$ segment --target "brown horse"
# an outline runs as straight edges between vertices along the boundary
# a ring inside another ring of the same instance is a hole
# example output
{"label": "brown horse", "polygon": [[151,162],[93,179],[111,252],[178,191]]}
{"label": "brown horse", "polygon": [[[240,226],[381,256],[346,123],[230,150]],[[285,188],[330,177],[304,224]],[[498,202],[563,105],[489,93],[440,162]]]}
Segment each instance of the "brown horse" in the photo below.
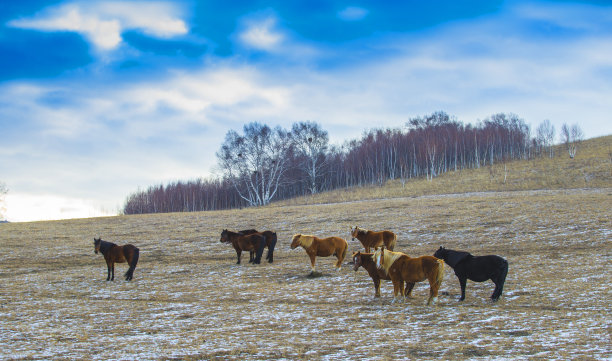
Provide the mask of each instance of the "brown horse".
{"label": "brown horse", "polygon": [[[373,258],[373,253],[368,253],[354,252],[353,257],[354,270],[357,271],[359,267],[363,267],[368,273],[372,279],[374,283],[375,291],[375,297],[380,297],[380,279],[391,280],[388,274],[387,274],[382,270],[377,268]],[[406,282],[405,297],[411,297],[411,293],[413,288],[415,284],[414,282]]]}
{"label": "brown horse", "polygon": [[383,247],[374,252],[373,258],[378,268],[383,270],[388,274],[392,281],[394,286],[394,297],[403,297],[404,282],[420,282],[428,279],[430,286],[430,294],[427,302],[428,306],[432,302],[436,302],[438,293],[444,274],[444,261],[432,256],[424,256],[412,258],[405,254],[400,252],[386,251]]}
{"label": "brown horse", "polygon": [[253,251],[257,253],[252,263],[258,264],[260,263],[263,250],[265,246],[265,237],[259,233],[250,234],[246,235],[241,233],[232,232],[224,229],[221,234],[220,243],[231,243],[237,254],[237,264],[240,264],[242,251]]}
{"label": "brown horse", "polygon": [[383,246],[392,251],[396,244],[397,237],[393,232],[385,230],[377,232],[363,229],[357,226],[353,229],[351,226],[351,231],[352,241],[356,238],[362,243],[365,249],[366,253],[370,253],[370,248],[375,248]]}
{"label": "brown horse", "polygon": [[[275,232],[269,231],[258,232],[257,230],[253,229],[249,229],[247,230],[243,230],[238,232],[245,235],[258,233],[263,235],[265,238],[266,246],[268,250],[266,257],[269,263],[273,263],[273,255],[274,251],[277,241],[277,235]],[[250,258],[249,263],[253,262],[255,257],[255,251],[250,251]]]}
{"label": "brown horse", "polygon": [[315,260],[317,256],[321,257],[336,256],[337,260],[335,267],[340,270],[342,262],[345,258],[348,247],[346,240],[338,237],[319,238],[315,236],[309,235],[295,234],[292,240],[291,249],[294,249],[299,246],[303,247],[310,258],[311,261],[312,275],[315,271]]}
{"label": "brown horse", "polygon": [[99,238],[98,239],[94,238],[94,250],[95,254],[102,253],[105,259],[107,266],[107,281],[114,280],[114,264],[128,262],[129,268],[125,275],[126,280],[128,281],[132,280],[134,271],[139,259],[139,249],[133,245],[129,244],[123,246],[119,246],[113,243],[104,241]]}

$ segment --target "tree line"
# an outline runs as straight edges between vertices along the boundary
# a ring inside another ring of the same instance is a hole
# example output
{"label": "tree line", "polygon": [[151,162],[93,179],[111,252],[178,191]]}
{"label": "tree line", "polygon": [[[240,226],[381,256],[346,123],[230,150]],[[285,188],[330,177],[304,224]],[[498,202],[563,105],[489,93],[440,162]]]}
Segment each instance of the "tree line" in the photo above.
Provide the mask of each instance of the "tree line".
{"label": "tree line", "polygon": [[[412,178],[424,178],[431,180],[446,172],[480,167],[506,161],[553,155],[554,127],[547,119],[538,126],[536,136],[532,137],[530,127],[516,114],[496,113],[475,125],[465,124],[444,112],[436,112],[429,115],[411,118],[402,128],[369,130],[360,138],[349,141],[340,146],[330,145],[328,133],[318,123],[307,121],[293,124],[291,129],[275,128],[256,122],[245,125],[241,134],[233,130],[229,131],[216,155],[222,174],[216,178],[179,181],[165,185],[156,185],[144,190],[138,190],[127,197],[123,210],[124,214],[217,210],[264,205],[274,201],[342,188],[370,185],[382,185],[388,180],[398,179],[403,183]],[[564,124],[561,135],[571,157],[575,155],[577,145],[583,137],[578,125],[570,127]]]}

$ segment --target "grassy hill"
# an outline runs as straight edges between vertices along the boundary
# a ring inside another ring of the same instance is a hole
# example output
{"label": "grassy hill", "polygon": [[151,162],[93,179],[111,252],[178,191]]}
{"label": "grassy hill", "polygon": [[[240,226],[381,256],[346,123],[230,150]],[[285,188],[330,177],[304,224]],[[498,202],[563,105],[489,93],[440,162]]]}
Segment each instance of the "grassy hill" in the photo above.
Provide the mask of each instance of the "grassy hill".
{"label": "grassy hill", "polygon": [[292,204],[310,204],[339,202],[381,198],[410,197],[439,194],[451,194],[490,191],[509,191],[551,189],[602,188],[612,187],[612,135],[590,139],[582,142],[574,159],[570,158],[564,144],[555,146],[554,158],[539,157],[532,160],[512,161],[507,163],[467,170],[447,173],[430,181],[423,178],[409,180],[403,184],[398,180],[389,181],[382,186],[359,187],[340,190],[278,202],[279,205]]}
{"label": "grassy hill", "polygon": [[[585,141],[573,161],[558,151],[556,158],[507,163],[504,183],[504,165],[444,175],[431,181],[390,182],[382,187],[365,187],[276,203],[266,207],[210,212],[137,215],[59,221],[0,224],[0,341],[4,345],[0,360],[87,359],[191,360],[300,359],[520,359],[605,359],[612,351],[609,341],[610,313],[612,202],[610,147],[612,136]],[[429,290],[426,281],[416,285],[413,299],[392,303],[392,285],[383,280],[380,299],[375,298],[372,281],[364,270],[354,271],[346,258],[342,271],[333,270],[334,259],[317,258],[317,277],[309,277],[309,259],[302,249],[290,250],[289,243],[294,232],[347,238],[350,252],[363,249],[357,240],[350,240],[349,227],[355,225],[375,230],[388,229],[399,235],[397,249],[413,256],[431,254],[441,245],[478,254],[498,254],[509,260],[509,273],[501,300],[493,305],[487,300],[494,284],[468,282],[465,302],[457,303],[460,287],[451,269],[447,267],[437,306],[423,306]],[[248,265],[248,254],[238,266],[234,249],[218,241],[223,228],[235,230],[249,228],[276,230],[279,238],[273,264]],[[107,282],[103,256],[94,254],[93,237],[121,244],[132,243],[140,248],[141,256],[132,282],[123,281],[126,264],[117,264],[115,282]]]}

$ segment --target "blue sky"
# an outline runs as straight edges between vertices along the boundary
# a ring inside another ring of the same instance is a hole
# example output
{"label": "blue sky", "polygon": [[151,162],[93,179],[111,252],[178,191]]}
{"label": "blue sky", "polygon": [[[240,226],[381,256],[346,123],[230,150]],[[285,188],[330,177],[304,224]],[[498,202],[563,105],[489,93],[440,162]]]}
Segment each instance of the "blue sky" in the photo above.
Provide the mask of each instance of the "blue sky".
{"label": "blue sky", "polygon": [[612,4],[608,1],[300,1],[3,1],[0,5],[0,179],[11,189],[6,199],[7,218],[12,221],[82,217],[116,214],[130,192],[156,184],[215,175],[216,153],[229,129],[241,131],[243,124],[255,121],[289,128],[293,122],[309,120],[320,123],[336,144],[359,137],[367,128],[401,127],[409,118],[442,110],[473,124],[497,112],[516,113],[534,128],[547,118],[560,130],[562,123],[579,123],[587,138],[612,134]]}

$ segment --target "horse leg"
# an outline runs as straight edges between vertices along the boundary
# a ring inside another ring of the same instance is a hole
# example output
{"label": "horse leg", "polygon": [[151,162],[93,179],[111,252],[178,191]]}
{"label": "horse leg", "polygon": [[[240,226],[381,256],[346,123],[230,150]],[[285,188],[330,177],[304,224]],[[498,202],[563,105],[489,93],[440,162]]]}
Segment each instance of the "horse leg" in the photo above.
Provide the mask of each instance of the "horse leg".
{"label": "horse leg", "polygon": [[109,262],[107,262],[107,277],[106,281],[109,281],[111,277],[111,263]]}
{"label": "horse leg", "polygon": [[254,251],[250,251],[249,254],[249,263],[253,263],[255,258],[255,253]]}
{"label": "horse leg", "polygon": [[434,279],[430,279],[430,292],[427,304],[428,305],[432,302],[435,304],[437,300],[438,293],[440,285],[440,282],[436,282],[436,280]]}
{"label": "horse leg", "polygon": [[467,277],[464,276],[464,277],[459,278],[459,280],[461,288],[461,296],[459,300],[459,301],[463,301],[465,298],[465,291],[466,287]]}
{"label": "horse leg", "polygon": [[507,276],[508,266],[507,262],[505,262],[501,270],[499,275],[493,279],[492,279],[496,286],[491,298],[494,302],[498,300],[502,293],[506,277]]}
{"label": "horse leg", "polygon": [[415,285],[415,282],[406,282],[406,284],[405,297],[412,298],[412,297],[411,293]]}
{"label": "horse leg", "polygon": [[311,274],[314,274],[315,272],[315,262],[316,256],[312,254],[309,254],[309,255],[311,262]]}
{"label": "horse leg", "polygon": [[238,249],[236,249],[237,257],[237,264],[240,264],[241,258],[241,256],[242,250]]}
{"label": "horse leg", "polygon": [[392,281],[394,289],[394,297],[392,302],[394,303],[397,301],[400,287],[399,284],[403,282],[404,281],[398,281],[394,279],[392,279]]}
{"label": "horse leg", "polygon": [[375,297],[380,297],[380,278],[375,278],[373,279],[375,290]]}
{"label": "horse leg", "polygon": [[111,262],[111,281],[114,281],[114,262]]}
{"label": "horse leg", "polygon": [[405,281],[401,280],[398,282],[399,288],[399,296],[402,301],[405,301],[404,288],[404,282]]}

